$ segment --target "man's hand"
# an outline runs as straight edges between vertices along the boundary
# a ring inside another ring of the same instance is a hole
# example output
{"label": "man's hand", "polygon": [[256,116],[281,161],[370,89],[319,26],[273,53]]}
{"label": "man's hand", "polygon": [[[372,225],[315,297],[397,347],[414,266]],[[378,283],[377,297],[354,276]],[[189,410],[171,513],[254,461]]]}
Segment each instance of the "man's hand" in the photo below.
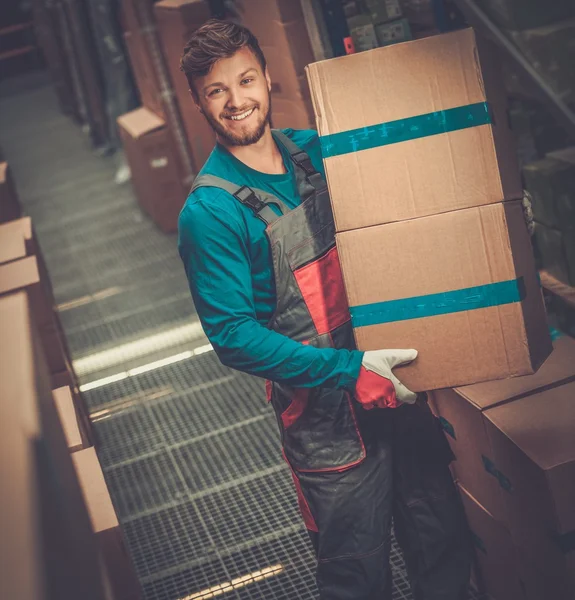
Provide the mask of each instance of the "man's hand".
{"label": "man's hand", "polygon": [[523,190],[523,196],[522,203],[525,221],[530,235],[532,236],[535,228],[532,207],[532,199],[530,194],[527,190]]}
{"label": "man's hand", "polygon": [[356,397],[365,409],[380,408],[392,408],[397,407],[399,402],[413,404],[418,396],[402,384],[392,372],[394,367],[412,362],[417,356],[417,351],[412,349],[388,350],[366,351],[362,361],[362,365],[356,386]]}

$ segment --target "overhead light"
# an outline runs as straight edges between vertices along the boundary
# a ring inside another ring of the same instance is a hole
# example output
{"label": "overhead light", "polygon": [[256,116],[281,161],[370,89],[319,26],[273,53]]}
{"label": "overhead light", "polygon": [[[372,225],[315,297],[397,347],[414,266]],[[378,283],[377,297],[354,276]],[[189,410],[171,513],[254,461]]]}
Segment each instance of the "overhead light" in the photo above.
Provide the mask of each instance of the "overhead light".
{"label": "overhead light", "polygon": [[276,564],[237,578],[230,581],[221,583],[211,587],[179,599],[180,600],[207,600],[231,591],[236,590],[251,584],[277,575],[284,570],[282,564]]}
{"label": "overhead light", "polygon": [[87,391],[107,385],[118,381],[163,367],[213,350],[212,344],[206,344],[193,350],[187,351],[145,364],[138,367],[87,383],[80,385],[78,389],[82,392]]}

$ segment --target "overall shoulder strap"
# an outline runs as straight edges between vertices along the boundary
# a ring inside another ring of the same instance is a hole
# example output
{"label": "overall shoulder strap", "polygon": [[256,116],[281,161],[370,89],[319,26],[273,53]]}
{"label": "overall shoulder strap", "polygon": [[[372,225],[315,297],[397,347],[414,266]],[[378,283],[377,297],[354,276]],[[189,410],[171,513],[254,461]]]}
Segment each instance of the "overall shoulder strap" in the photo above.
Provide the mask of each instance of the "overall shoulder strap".
{"label": "overall shoulder strap", "polygon": [[[324,189],[326,185],[324,178],[314,167],[309,155],[298,147],[289,137],[279,130],[275,129],[271,131],[276,139],[288,150],[292,161],[304,175],[308,183],[317,191]],[[298,172],[298,185],[301,179]]]}
{"label": "overall shoulder strap", "polygon": [[267,225],[269,225],[280,217],[271,209],[270,204],[276,204],[283,216],[289,209],[280,200],[268,193],[256,188],[251,188],[247,186],[241,186],[214,175],[206,174],[198,176],[195,180],[190,192],[191,193],[199,187],[214,187],[222,189],[232,195],[240,202],[250,208],[255,214],[259,218]]}

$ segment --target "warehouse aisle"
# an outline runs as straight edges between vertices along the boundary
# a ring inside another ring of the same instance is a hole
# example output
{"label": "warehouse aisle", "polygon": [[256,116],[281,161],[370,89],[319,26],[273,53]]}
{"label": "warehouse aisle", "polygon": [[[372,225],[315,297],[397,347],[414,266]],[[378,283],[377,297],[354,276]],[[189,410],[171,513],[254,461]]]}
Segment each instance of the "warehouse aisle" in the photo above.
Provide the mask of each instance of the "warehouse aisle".
{"label": "warehouse aisle", "polygon": [[[99,441],[99,457],[147,600],[207,599],[226,591],[225,598],[251,599],[315,599],[312,553],[299,515],[288,468],[281,462],[273,414],[265,404],[261,382],[221,366],[204,337],[195,315],[176,248],[176,237],[160,233],[139,210],[129,185],[114,184],[115,160],[94,156],[87,136],[59,111],[51,87],[41,74],[0,84],[0,125],[2,146],[12,168],[26,213],[32,217],[47,264],[66,335]],[[394,548],[395,600],[410,598],[400,555]]]}

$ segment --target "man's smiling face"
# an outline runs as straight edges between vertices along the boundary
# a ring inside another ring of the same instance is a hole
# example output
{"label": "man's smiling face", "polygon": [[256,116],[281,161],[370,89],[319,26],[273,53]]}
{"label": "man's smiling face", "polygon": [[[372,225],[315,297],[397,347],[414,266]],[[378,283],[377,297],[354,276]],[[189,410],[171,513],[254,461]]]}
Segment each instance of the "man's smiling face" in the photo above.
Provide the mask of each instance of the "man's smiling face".
{"label": "man's smiling face", "polygon": [[260,140],[269,124],[271,106],[270,95],[271,85],[268,73],[263,71],[258,59],[249,48],[242,48],[231,57],[218,60],[207,75],[195,78],[194,85],[197,96],[196,103],[223,144],[233,146],[248,146]]}

